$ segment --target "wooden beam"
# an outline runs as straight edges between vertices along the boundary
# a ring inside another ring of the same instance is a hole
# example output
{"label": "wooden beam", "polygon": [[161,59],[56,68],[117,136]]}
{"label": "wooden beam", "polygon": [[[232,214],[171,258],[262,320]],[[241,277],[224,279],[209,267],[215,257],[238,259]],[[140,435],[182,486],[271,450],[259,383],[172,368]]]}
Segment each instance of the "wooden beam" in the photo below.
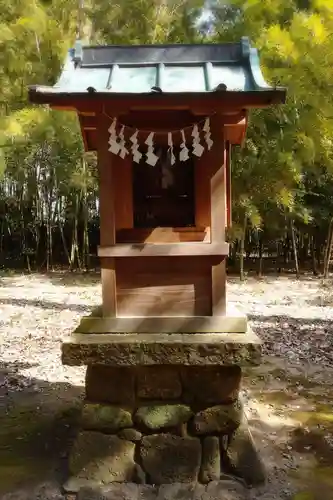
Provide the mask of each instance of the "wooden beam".
{"label": "wooden beam", "polygon": [[197,243],[192,243],[146,244],[118,244],[110,246],[100,246],[98,249],[98,256],[105,258],[105,257],[112,258],[116,257],[120,258],[131,257],[160,257],[165,256],[169,257],[184,256],[224,256],[229,254],[229,244],[224,242],[212,243]]}
{"label": "wooden beam", "polygon": [[183,228],[171,227],[158,227],[150,229],[136,228],[131,227],[130,229],[126,229],[122,228],[117,231],[116,235],[117,243],[151,243],[168,243],[191,242],[199,242],[210,243],[210,227],[187,227]]}
{"label": "wooden beam", "polygon": [[87,115],[82,113],[78,113],[78,115],[80,122],[82,128],[87,129],[97,129],[98,116]]}
{"label": "wooden beam", "polygon": [[[119,122],[129,127],[144,130],[153,130],[159,133],[166,133],[172,130],[186,128],[203,119],[201,116],[196,115],[184,110],[168,110],[170,111],[156,109],[149,112],[145,111],[131,111],[126,115],[119,116]],[[227,126],[233,127],[246,127],[245,118],[245,113],[242,111],[234,111],[236,112],[222,113],[219,114],[222,122]],[[85,113],[79,112],[78,115],[82,129],[89,130],[93,130],[97,129],[97,116],[93,113]]]}
{"label": "wooden beam", "polygon": [[273,90],[258,92],[245,92],[241,91],[237,92],[224,92],[164,94],[117,94],[98,92],[93,94],[85,93],[65,93],[57,94],[53,92],[40,92],[30,88],[29,93],[30,101],[37,104],[48,104],[59,107],[59,106],[76,109],[83,111],[91,111],[102,112],[103,108],[113,109],[114,114],[119,115],[127,112],[131,109],[189,109],[195,113],[205,112],[213,113],[224,109],[226,110],[256,108],[267,107],[271,105],[285,102],[286,97],[285,92]]}

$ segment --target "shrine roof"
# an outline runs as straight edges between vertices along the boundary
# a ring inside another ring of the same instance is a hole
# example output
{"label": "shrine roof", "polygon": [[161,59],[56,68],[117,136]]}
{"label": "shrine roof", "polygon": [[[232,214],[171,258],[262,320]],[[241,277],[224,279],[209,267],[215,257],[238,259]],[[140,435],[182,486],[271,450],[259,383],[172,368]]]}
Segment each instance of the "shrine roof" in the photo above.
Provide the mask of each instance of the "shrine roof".
{"label": "shrine roof", "polygon": [[144,45],[118,46],[83,46],[80,42],[76,42],[75,47],[69,50],[61,75],[54,86],[31,86],[28,91],[32,102],[48,102],[46,95],[51,99],[57,95],[81,97],[100,94],[114,95],[144,95],[160,93],[165,94],[205,94],[220,91],[243,93],[274,93],[274,102],[284,102],[286,94],[285,88],[268,86],[261,72],[257,49],[251,47],[248,38],[244,37],[239,43],[209,44]]}

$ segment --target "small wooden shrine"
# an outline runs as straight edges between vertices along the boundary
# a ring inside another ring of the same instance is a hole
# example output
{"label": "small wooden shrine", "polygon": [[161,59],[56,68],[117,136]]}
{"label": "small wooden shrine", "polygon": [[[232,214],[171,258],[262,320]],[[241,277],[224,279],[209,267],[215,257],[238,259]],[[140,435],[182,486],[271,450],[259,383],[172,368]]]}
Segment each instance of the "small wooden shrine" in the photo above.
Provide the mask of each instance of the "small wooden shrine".
{"label": "small wooden shrine", "polygon": [[[242,422],[242,410],[238,398],[242,365],[260,363],[260,341],[248,328],[246,318],[226,305],[226,260],[229,250],[225,230],[231,223],[231,182],[230,159],[232,145],[243,144],[250,110],[283,103],[286,97],[285,89],[268,87],[262,76],[257,52],[244,37],[240,43],[187,45],[117,46],[82,46],[79,42],[70,50],[59,80],[53,87],[34,86],[29,89],[30,101],[58,109],[75,111],[78,115],[86,151],[97,151],[100,195],[100,245],[98,252],[101,264],[102,307],[83,319],[70,340],[62,344],[63,363],[71,365],[87,365],[86,398],[82,419],[82,429],[73,448],[68,490],[75,490],[75,480],[97,483],[136,481],[140,469],[141,482],[156,484],[175,482],[207,482],[219,479],[222,465],[229,443]],[[215,450],[217,465],[213,471],[204,464],[210,449]],[[104,465],[94,459],[94,441],[103,449]],[[122,459],[112,466],[111,458],[115,454]],[[167,457],[180,450],[170,463]],[[213,415],[210,421],[205,412]]]}

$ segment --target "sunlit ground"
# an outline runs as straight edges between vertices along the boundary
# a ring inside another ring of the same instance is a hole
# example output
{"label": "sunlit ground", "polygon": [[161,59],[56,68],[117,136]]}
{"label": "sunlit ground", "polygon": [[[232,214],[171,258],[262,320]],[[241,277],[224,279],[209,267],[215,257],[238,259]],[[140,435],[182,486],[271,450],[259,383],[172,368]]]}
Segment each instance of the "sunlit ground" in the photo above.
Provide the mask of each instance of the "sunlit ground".
{"label": "sunlit ground", "polygon": [[[299,281],[286,277],[258,280],[251,279],[242,284],[235,278],[229,279],[228,299],[249,315],[252,327],[264,341],[263,363],[259,368],[245,371],[244,390],[251,427],[269,473],[269,484],[261,491],[265,500],[292,498],[296,500],[333,500],[333,351],[332,347],[333,293],[329,284],[324,286],[319,279],[306,278]],[[60,360],[61,339],[76,327],[82,315],[87,313],[100,302],[100,287],[99,276],[56,273],[49,276],[6,274],[0,275],[0,396],[3,409],[0,420],[0,493],[28,487],[42,481],[61,482],[65,473],[67,447],[76,417],[84,382],[84,369],[63,367]]]}

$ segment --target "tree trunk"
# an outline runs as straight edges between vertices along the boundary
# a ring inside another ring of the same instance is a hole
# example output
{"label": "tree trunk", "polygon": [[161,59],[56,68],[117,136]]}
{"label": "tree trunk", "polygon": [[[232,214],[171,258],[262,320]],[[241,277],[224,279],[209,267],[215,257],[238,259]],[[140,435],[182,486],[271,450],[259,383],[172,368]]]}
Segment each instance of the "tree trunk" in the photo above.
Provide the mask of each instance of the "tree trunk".
{"label": "tree trunk", "polygon": [[333,216],[330,220],[327,238],[324,255],[324,279],[328,278],[329,272],[331,255],[332,251],[333,235]]}
{"label": "tree trunk", "polygon": [[89,242],[88,221],[88,209],[85,201],[83,209],[84,226],[83,224],[83,264],[86,270],[89,270],[90,266],[90,261]]}
{"label": "tree trunk", "polygon": [[0,255],[4,254],[3,253],[3,249],[4,233],[4,228],[5,224],[4,222],[4,218],[2,218],[1,221],[1,226],[0,243]]}
{"label": "tree trunk", "polygon": [[314,276],[317,276],[318,274],[318,270],[316,256],[316,248],[315,241],[316,243],[315,235],[312,235],[311,244],[311,249],[312,265],[312,269]]}
{"label": "tree trunk", "polygon": [[246,231],[247,221],[247,217],[246,215],[244,216],[243,229],[242,234],[240,242],[240,280],[243,281],[244,281],[245,276],[244,275],[244,259],[245,241]]}
{"label": "tree trunk", "polygon": [[29,254],[28,253],[26,254],[27,268],[29,273],[31,273],[31,267]]}
{"label": "tree trunk", "polygon": [[259,258],[259,266],[258,275],[260,279],[262,277],[263,261],[263,236],[259,235],[259,244],[258,248]]}
{"label": "tree trunk", "polygon": [[75,211],[73,221],[72,243],[71,249],[70,262],[70,266],[71,270],[73,270],[75,266],[75,256],[76,256],[78,268],[81,269],[81,261],[79,253],[78,244],[78,205],[79,205],[78,201],[78,197],[76,194],[75,199]]}
{"label": "tree trunk", "polygon": [[295,233],[295,232],[292,215],[291,217],[290,215],[290,229],[292,246],[294,257],[295,266],[296,274],[297,279],[299,276],[299,266],[297,249]]}
{"label": "tree trunk", "polygon": [[84,158],[82,160],[83,164],[84,178],[84,184],[82,196],[82,201],[83,225],[83,244],[82,253],[83,257],[82,259],[84,268],[89,271],[90,265],[89,239],[88,224],[88,219],[89,215],[88,208],[87,196],[86,175],[86,162]]}

